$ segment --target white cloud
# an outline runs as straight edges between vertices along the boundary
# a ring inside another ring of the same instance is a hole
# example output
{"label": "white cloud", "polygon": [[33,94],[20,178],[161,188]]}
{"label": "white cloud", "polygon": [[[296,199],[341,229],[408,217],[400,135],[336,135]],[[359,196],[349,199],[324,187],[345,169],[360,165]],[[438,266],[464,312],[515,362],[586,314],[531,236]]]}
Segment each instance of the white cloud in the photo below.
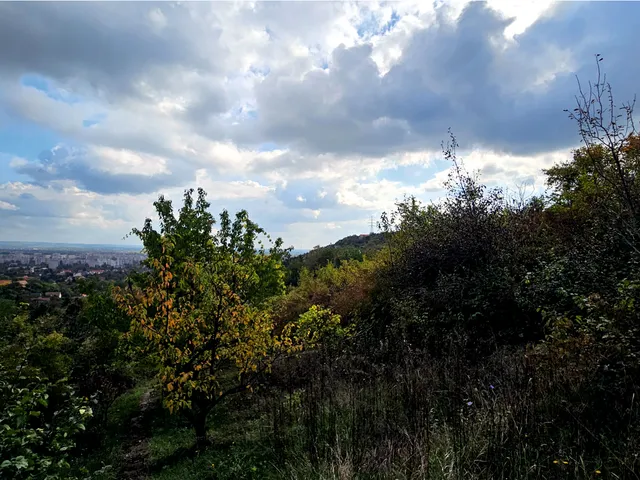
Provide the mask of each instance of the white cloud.
{"label": "white cloud", "polygon": [[159,174],[171,174],[167,167],[167,159],[153,155],[135,152],[130,150],[120,149],[116,149],[100,146],[92,146],[89,150],[89,154],[100,160],[97,164],[98,168],[103,171],[115,174],[134,174],[146,176],[151,176]]}
{"label": "white cloud", "polygon": [[0,201],[0,210],[16,210],[19,208],[14,205],[8,202],[4,201]]}
{"label": "white cloud", "polygon": [[158,30],[162,30],[167,24],[167,20],[165,16],[160,8],[156,8],[149,11],[148,17],[153,26]]}
{"label": "white cloud", "polygon": [[529,1],[497,0],[488,0],[487,2],[490,7],[496,10],[506,17],[515,20],[504,31],[505,37],[512,38],[516,35],[521,34],[537,20],[542,16],[549,13],[555,3],[554,0],[545,0],[533,2]]}

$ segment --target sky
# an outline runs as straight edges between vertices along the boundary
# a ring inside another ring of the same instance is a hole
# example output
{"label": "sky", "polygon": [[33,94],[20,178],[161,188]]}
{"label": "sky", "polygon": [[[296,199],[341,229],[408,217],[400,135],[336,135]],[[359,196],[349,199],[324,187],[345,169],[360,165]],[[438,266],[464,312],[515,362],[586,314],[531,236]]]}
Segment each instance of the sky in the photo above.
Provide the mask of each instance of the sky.
{"label": "sky", "polygon": [[460,145],[459,156],[490,186],[538,191],[544,188],[543,169],[568,158],[581,139],[563,109],[573,108],[578,79],[594,80],[597,52],[619,103],[634,98],[640,76],[636,42],[640,19],[639,2],[518,2],[495,0],[486,2],[251,2],[229,3],[140,2],[66,3],[0,2],[0,240],[125,244],[124,235],[154,215],[153,203],[161,193],[179,204],[185,188],[204,187],[214,213],[244,209],[269,233],[300,249],[323,245],[352,234],[368,233],[371,215],[377,218],[408,194],[427,202],[439,200],[450,165],[442,159],[441,144],[451,127]]}

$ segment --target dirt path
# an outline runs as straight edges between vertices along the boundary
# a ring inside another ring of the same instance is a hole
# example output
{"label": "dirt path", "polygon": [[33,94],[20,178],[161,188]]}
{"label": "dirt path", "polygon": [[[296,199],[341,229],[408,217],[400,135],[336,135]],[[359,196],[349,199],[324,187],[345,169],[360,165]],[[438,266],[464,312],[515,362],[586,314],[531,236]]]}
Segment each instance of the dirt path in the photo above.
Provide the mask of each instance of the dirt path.
{"label": "dirt path", "polygon": [[127,451],[124,457],[124,465],[118,478],[129,480],[148,479],[149,465],[149,455],[148,440],[150,432],[149,415],[152,406],[155,400],[150,389],[142,395],[140,402],[140,410],[137,416],[132,419],[130,434],[131,432],[130,441],[125,450]]}

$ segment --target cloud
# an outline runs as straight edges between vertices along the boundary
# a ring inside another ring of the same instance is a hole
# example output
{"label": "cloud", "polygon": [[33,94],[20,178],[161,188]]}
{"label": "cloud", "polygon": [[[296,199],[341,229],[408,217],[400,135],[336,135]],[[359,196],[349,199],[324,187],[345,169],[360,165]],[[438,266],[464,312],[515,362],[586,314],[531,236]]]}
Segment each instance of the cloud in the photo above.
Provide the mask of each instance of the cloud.
{"label": "cloud", "polygon": [[0,201],[0,210],[16,210],[19,208],[14,205],[8,202],[2,201]]}
{"label": "cloud", "polygon": [[[576,88],[575,73],[590,79],[594,71],[593,50],[599,47],[611,53],[607,65],[615,79],[619,77],[622,94],[631,95],[626,64],[614,45],[624,36],[631,41],[631,28],[619,30],[615,38],[605,36],[603,30],[618,23],[622,17],[618,6],[610,10],[607,4],[570,5],[556,10],[563,22],[554,17],[542,17],[513,42],[503,35],[512,22],[480,2],[471,2],[455,20],[445,8],[438,10],[435,25],[415,30],[397,62],[382,76],[372,57],[372,45],[367,43],[350,47],[339,46],[333,51],[328,70],[314,69],[303,75],[272,74],[255,89],[259,114],[258,129],[251,127],[253,132],[292,146],[301,151],[347,155],[385,155],[402,149],[411,151],[439,143],[448,126],[452,126],[465,143],[518,154],[534,154],[575,144],[575,128],[561,110],[569,105]],[[602,44],[597,46],[590,40],[574,40],[569,49],[563,25],[570,20],[581,30],[596,32]],[[640,9],[634,4],[630,4],[627,14]]]}
{"label": "cloud", "polygon": [[80,187],[93,192],[110,194],[127,192],[140,193],[154,192],[159,189],[182,184],[191,174],[191,179],[195,178],[192,172],[184,172],[170,171],[167,166],[168,161],[162,157],[125,150],[99,146],[92,146],[85,148],[70,148],[63,145],[58,145],[50,150],[43,151],[37,160],[29,161],[19,158],[13,160],[11,164],[16,172],[30,177],[38,184],[47,185],[56,180],[70,180]]}
{"label": "cloud", "polygon": [[[108,214],[99,201],[100,197],[96,194],[79,189],[68,182],[56,182],[49,186],[45,187],[18,182],[11,182],[0,185],[0,202],[16,206],[15,208],[0,210],[0,217],[5,221],[12,217],[25,222],[43,225],[43,219],[50,219],[54,221],[66,220],[72,223],[80,221],[86,225],[102,228],[110,228],[123,224],[124,220],[118,216]],[[30,221],[36,219],[35,223]]]}
{"label": "cloud", "polygon": [[[174,4],[164,4],[151,9],[148,3],[127,2],[119,5],[114,3],[88,4],[79,3],[65,4],[21,2],[3,3],[0,7],[0,59],[4,71],[18,75],[27,72],[37,72],[63,82],[72,88],[110,98],[126,95],[140,96],[145,94],[145,84],[151,80],[154,85],[163,85],[163,70],[177,65],[198,68],[213,68],[213,64],[204,56],[204,52],[195,40],[199,24],[190,22],[188,9]],[[170,10],[170,16],[165,18],[165,24],[160,29],[158,20],[163,14],[164,9]],[[213,25],[209,33],[216,31]]]}
{"label": "cloud", "polygon": [[600,53],[619,100],[631,99],[640,68],[633,60],[639,4],[631,2],[513,4],[501,0],[461,2],[251,2],[0,3],[0,119],[43,152],[32,158],[23,144],[0,131],[0,153],[13,161],[0,165],[0,217],[3,234],[26,239],[72,236],[68,241],[102,237],[115,239],[153,213],[152,203],[160,192],[179,201],[184,189],[201,185],[208,191],[215,208],[248,209],[268,230],[285,235],[302,247],[335,239],[335,235],[365,232],[369,216],[392,207],[394,201],[410,193],[427,200],[440,196],[449,166],[440,161],[440,142],[452,126],[470,170],[477,170],[490,185],[544,184],[540,169],[565,158],[578,141],[575,128],[562,111],[571,105],[576,88],[575,76],[594,78],[594,53]]}

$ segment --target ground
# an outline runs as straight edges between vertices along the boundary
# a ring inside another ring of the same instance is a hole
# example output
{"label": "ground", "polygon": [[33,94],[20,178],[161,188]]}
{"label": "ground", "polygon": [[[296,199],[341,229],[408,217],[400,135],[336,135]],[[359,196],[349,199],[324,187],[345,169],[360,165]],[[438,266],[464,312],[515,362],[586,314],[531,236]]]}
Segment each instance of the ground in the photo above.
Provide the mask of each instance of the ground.
{"label": "ground", "polygon": [[195,450],[195,437],[192,427],[179,415],[171,415],[162,407],[154,386],[145,384],[131,390],[116,401],[109,411],[109,423],[111,430],[101,450],[90,457],[90,471],[103,470],[93,477],[105,480],[118,479],[180,480],[211,479],[273,479],[282,478],[278,466],[273,463],[274,456],[269,438],[271,430],[270,420],[250,393],[232,398],[211,415],[209,422],[209,435],[212,441],[211,446],[202,451]]}

